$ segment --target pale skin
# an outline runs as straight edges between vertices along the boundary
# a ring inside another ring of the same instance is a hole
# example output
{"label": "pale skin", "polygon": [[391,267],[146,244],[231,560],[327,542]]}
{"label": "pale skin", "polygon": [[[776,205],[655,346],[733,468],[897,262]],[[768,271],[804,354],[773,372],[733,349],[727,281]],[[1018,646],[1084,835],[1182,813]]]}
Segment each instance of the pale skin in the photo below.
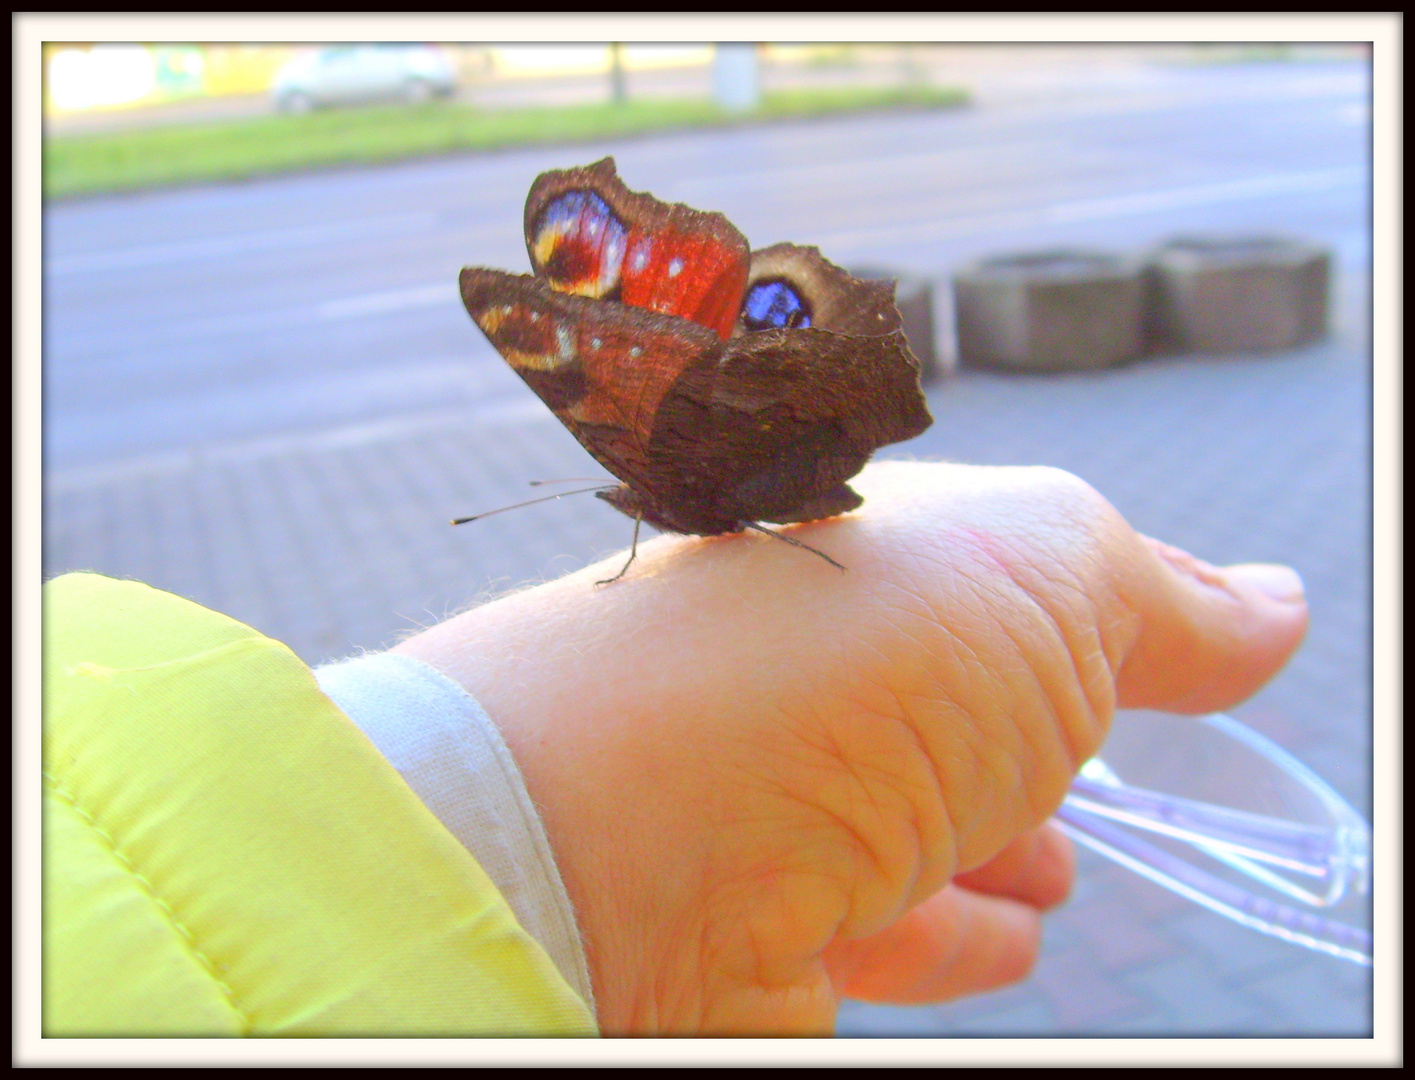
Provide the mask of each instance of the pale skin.
{"label": "pale skin", "polygon": [[1137,534],[1094,489],[1062,471],[903,463],[872,466],[852,482],[866,501],[857,513],[788,530],[849,568],[844,573],[809,553],[752,533],[711,539],[666,536],[644,543],[625,578],[599,589],[623,556],[466,612],[395,647],[459,681],[500,726],[541,812],[584,937],[601,1027],[606,1034],[828,1035],[841,997],[916,1005],[993,989],[1024,978],[1038,955],[1041,913],[1064,900],[1073,879],[1072,850],[1048,821],[1081,763],[1101,746],[1115,707],[1197,713],[1234,706],[1266,683],[1297,649],[1308,620],[1299,577],[1283,566],[1213,566]]}

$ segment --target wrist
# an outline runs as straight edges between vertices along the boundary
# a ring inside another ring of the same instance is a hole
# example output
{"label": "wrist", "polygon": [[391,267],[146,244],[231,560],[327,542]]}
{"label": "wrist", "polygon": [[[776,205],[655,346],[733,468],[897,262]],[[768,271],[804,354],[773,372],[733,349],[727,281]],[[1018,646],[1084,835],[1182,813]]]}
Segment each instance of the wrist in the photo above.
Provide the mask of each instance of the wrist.
{"label": "wrist", "polygon": [[[702,802],[682,795],[694,781],[687,761],[664,761],[638,736],[655,728],[656,719],[627,703],[613,672],[591,669],[571,638],[557,634],[558,626],[584,624],[557,602],[554,586],[510,596],[466,613],[401,643],[390,651],[422,661],[452,679],[478,701],[496,725],[519,770],[541,820],[578,921],[602,1031],[608,1033],[657,1030],[680,1019],[664,1015],[666,1009],[692,1011],[692,1002],[676,1000],[669,1006],[653,997],[656,982],[691,987],[700,981],[672,968],[701,953],[694,943],[703,937],[691,884],[702,877],[684,866],[698,846],[690,840]],[[683,750],[681,738],[664,737],[657,746]]]}

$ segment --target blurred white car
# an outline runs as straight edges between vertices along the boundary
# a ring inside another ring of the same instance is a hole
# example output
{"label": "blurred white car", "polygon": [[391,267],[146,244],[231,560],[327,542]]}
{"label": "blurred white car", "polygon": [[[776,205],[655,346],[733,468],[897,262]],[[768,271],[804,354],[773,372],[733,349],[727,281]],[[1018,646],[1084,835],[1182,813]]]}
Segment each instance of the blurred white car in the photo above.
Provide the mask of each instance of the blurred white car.
{"label": "blurred white car", "polygon": [[270,90],[276,105],[282,112],[299,113],[327,105],[396,100],[415,104],[450,95],[456,90],[456,75],[445,53],[433,46],[398,43],[332,45],[297,54],[277,74]]}

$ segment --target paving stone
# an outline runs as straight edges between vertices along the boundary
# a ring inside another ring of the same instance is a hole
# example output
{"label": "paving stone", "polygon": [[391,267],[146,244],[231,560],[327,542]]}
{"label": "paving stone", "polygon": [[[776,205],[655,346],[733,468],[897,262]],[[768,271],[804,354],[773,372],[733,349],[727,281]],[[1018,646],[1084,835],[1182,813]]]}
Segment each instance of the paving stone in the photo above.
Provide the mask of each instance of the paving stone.
{"label": "paving stone", "polygon": [[1181,956],[1118,976],[1117,982],[1137,996],[1155,1003],[1156,1027],[1149,1033],[1158,1036],[1204,1035],[1210,1037],[1235,1037],[1268,1025],[1270,1011],[1263,1003],[1223,982],[1203,959],[1191,955]]}
{"label": "paving stone", "polygon": [[1244,983],[1243,989],[1262,1008],[1273,1016],[1276,1030],[1282,1034],[1306,1037],[1342,1038],[1369,1038],[1372,1030],[1371,971],[1334,958],[1318,958],[1321,962],[1296,965]]}
{"label": "paving stone", "polygon": [[1110,901],[1094,903],[1078,911],[1067,911],[1061,916],[1076,925],[1085,942],[1086,954],[1092,963],[1109,971],[1122,970],[1139,964],[1150,963],[1173,955],[1182,948],[1165,930],[1155,924],[1136,920],[1133,908],[1126,905],[1123,896]]}
{"label": "paving stone", "polygon": [[932,1034],[966,1037],[984,1036],[994,1034],[1044,1034],[1056,1031],[1056,1020],[1045,997],[1029,983],[933,1006],[895,1007],[872,1005],[848,1000],[842,1003],[838,1022],[846,1026],[851,1033],[862,1034],[887,1031],[894,1013],[904,1014],[900,1022],[914,1029],[927,1024]]}
{"label": "paving stone", "polygon": [[848,1000],[842,1002],[837,1014],[836,1037],[904,1038],[937,1037],[940,1033],[939,1007],[890,1007]]}
{"label": "paving stone", "polygon": [[1044,1000],[1027,1000],[1013,1007],[998,1007],[992,1002],[988,1011],[980,1011],[965,1021],[944,1017],[948,1006],[942,1006],[930,1016],[926,1015],[920,1020],[932,1020],[936,1033],[944,1024],[953,1029],[948,1033],[955,1037],[1012,1037],[1039,1038],[1053,1034],[1057,1029],[1058,1020],[1056,1014]]}
{"label": "paving stone", "polygon": [[1145,1012],[1149,1002],[1112,977],[1090,948],[1076,948],[1065,953],[1048,955],[1035,971],[1030,981],[1047,1001],[1060,1029],[1071,1033],[1085,1033],[1110,1019]]}
{"label": "paving stone", "polygon": [[1309,958],[1286,943],[1196,908],[1194,912],[1173,920],[1166,925],[1167,936],[1177,951],[1200,955],[1227,980],[1237,983],[1309,962]]}

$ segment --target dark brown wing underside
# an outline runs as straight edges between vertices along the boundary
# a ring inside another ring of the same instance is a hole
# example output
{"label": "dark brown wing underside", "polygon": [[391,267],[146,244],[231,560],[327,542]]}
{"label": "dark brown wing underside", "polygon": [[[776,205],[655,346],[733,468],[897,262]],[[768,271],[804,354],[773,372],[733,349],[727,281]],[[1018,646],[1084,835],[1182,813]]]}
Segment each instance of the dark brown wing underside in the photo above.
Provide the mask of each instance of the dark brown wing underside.
{"label": "dark brown wing underside", "polygon": [[919,367],[899,331],[863,337],[803,328],[759,331],[724,341],[697,323],[616,303],[558,293],[536,278],[468,267],[460,276],[464,304],[493,345],[600,463],[633,492],[610,502],[664,529],[695,534],[732,533],[757,520],[782,523],[832,516],[853,509],[861,500],[844,482],[860,471],[876,448],[919,435],[932,422],[919,385]]}
{"label": "dark brown wing underside", "polygon": [[853,508],[859,500],[843,483],[861,470],[877,447],[915,437],[932,423],[919,386],[918,364],[899,333],[860,339],[823,331],[797,329],[759,332],[731,339],[716,362],[695,364],[663,402],[653,426],[648,458],[650,469],[675,477],[675,504],[698,511],[687,532],[720,531],[726,522],[809,520]]}

